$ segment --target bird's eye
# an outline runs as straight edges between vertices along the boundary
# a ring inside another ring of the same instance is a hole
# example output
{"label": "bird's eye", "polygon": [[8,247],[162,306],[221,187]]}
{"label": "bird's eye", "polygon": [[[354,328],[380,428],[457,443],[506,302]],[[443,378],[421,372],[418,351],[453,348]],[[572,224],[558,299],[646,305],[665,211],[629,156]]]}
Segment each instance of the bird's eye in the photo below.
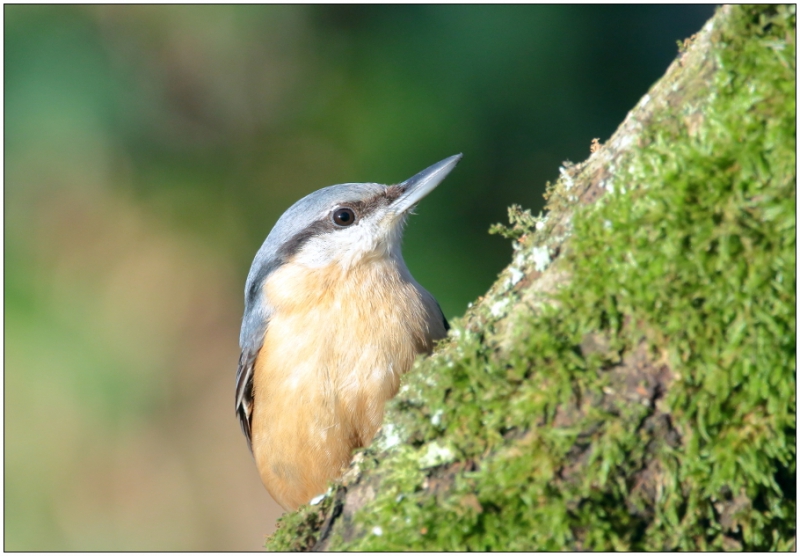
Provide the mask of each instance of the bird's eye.
{"label": "bird's eye", "polygon": [[341,207],[334,210],[332,214],[332,217],[335,224],[341,227],[346,227],[352,225],[356,220],[356,216],[353,210],[345,207]]}

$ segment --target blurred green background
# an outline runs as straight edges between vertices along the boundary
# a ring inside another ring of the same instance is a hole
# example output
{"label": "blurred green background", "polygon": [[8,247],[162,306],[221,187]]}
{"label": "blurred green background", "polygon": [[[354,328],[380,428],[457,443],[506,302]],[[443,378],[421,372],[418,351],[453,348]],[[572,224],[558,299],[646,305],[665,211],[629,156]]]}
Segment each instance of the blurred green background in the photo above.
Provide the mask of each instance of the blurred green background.
{"label": "blurred green background", "polygon": [[676,41],[695,33],[714,11],[706,6],[5,6],[5,550],[244,550],[260,548],[281,512],[261,485],[232,410],[244,281],[253,256],[279,215],[301,196],[332,183],[368,181],[394,184],[452,153],[464,152],[463,162],[419,208],[407,230],[404,252],[413,275],[438,298],[448,318],[458,317],[510,260],[510,243],[486,232],[491,223],[506,220],[506,207],[513,202],[540,211],[545,181],[556,179],[561,161],[586,159],[592,138],[606,139],[677,54]]}

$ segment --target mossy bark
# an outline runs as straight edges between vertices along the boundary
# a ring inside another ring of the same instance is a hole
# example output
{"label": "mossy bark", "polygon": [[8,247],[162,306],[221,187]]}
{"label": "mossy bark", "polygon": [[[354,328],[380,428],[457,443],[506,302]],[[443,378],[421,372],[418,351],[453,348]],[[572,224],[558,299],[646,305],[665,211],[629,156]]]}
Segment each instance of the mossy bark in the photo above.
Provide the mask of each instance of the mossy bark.
{"label": "mossy bark", "polygon": [[795,6],[725,6],[693,37],[687,40],[666,74],[633,109],[613,137],[582,164],[563,166],[559,182],[549,189],[547,216],[535,217],[518,209],[510,210],[513,227],[499,230],[514,240],[515,258],[488,293],[472,306],[430,358],[419,361],[388,408],[383,429],[372,446],[356,455],[349,471],[319,504],[285,515],[267,547],[274,550],[620,550],[793,549],[796,532],[795,189]]}

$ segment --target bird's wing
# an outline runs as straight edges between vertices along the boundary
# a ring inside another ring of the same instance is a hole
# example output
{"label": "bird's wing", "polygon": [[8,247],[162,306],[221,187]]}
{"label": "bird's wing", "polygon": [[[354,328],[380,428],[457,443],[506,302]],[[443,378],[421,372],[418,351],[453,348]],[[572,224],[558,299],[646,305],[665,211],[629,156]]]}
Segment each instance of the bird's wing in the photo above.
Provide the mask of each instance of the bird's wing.
{"label": "bird's wing", "polygon": [[441,308],[440,304],[436,300],[436,304],[442,317],[444,327],[445,331],[446,332],[450,330],[450,326],[448,321],[445,316],[443,311]]}
{"label": "bird's wing", "polygon": [[247,440],[248,446],[252,453],[251,430],[251,417],[253,409],[253,377],[255,361],[259,351],[246,349],[241,352],[239,360],[236,378],[235,398],[236,412],[238,418],[243,432]]}
{"label": "bird's wing", "polygon": [[245,307],[239,341],[241,350],[236,377],[235,392],[235,411],[252,453],[252,416],[254,404],[254,369],[257,357],[262,347],[272,308],[263,295],[263,285],[268,276],[280,265],[275,262],[266,264],[265,259],[269,259],[269,253],[265,254],[263,245],[256,256],[247,279],[245,290]]}

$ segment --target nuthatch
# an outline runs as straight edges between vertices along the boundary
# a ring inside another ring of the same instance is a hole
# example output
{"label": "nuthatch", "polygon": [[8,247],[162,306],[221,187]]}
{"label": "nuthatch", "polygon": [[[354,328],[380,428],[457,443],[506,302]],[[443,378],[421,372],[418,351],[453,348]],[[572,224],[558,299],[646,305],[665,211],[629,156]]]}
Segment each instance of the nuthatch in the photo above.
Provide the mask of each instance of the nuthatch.
{"label": "nuthatch", "polygon": [[337,478],[350,461],[352,449],[368,445],[382,424],[384,404],[397,393],[400,377],[409,370],[417,354],[431,352],[435,340],[443,338],[449,326],[436,300],[411,277],[401,254],[402,229],[409,211],[444,179],[460,160],[461,154],[449,157],[397,185],[388,186],[372,183],[348,183],[323,188],[299,200],[280,217],[254,258],[245,286],[245,308],[240,336],[241,353],[236,378],[236,411],[266,489],[283,508],[291,511],[324,491],[330,479]]}

